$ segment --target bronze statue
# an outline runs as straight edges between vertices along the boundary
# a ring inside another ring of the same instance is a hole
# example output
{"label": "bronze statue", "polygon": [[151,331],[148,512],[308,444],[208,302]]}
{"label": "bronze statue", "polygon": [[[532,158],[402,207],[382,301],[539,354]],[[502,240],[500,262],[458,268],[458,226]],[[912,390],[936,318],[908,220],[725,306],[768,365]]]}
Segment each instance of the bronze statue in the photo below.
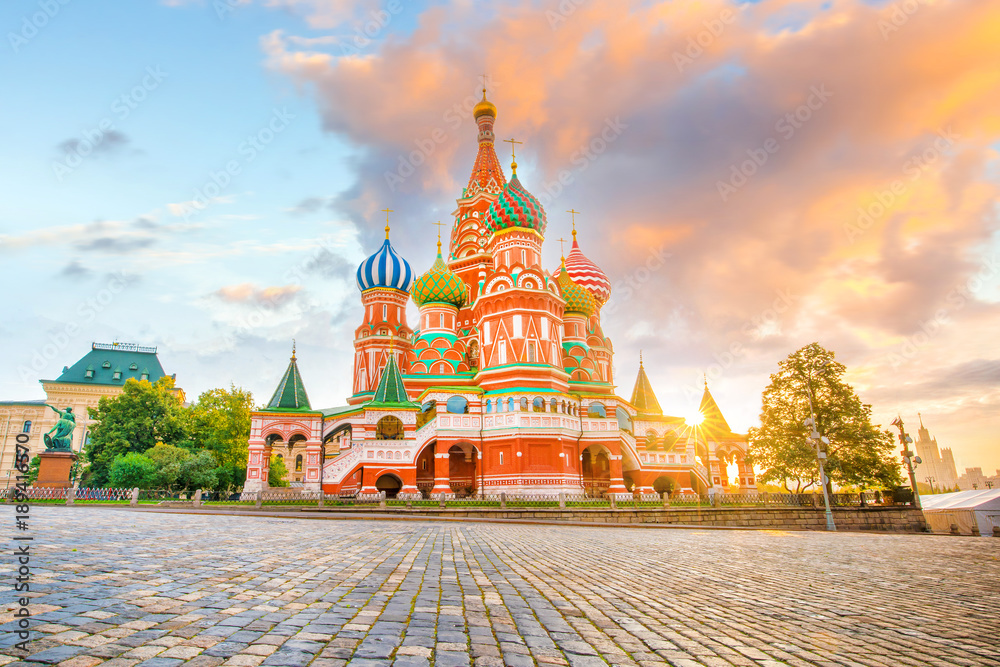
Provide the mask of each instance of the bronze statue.
{"label": "bronze statue", "polygon": [[62,451],[71,452],[73,433],[76,427],[75,417],[72,407],[68,407],[64,410],[60,410],[51,405],[45,404],[61,416],[56,423],[43,437],[46,447],[46,451]]}

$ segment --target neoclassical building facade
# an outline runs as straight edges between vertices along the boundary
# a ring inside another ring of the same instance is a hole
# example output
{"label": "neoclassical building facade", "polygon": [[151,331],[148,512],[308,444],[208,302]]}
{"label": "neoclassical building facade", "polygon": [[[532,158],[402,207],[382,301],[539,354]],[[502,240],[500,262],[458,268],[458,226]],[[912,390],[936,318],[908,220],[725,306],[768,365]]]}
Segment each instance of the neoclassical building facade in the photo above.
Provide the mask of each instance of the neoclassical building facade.
{"label": "neoclassical building facade", "polygon": [[[41,436],[53,427],[58,417],[45,403],[61,408],[72,407],[76,420],[76,428],[73,434],[72,447],[75,452],[81,452],[87,441],[90,423],[88,408],[96,408],[101,398],[119,395],[127,379],[155,381],[166,374],[158,358],[156,348],[129,343],[103,343],[93,342],[88,352],[71,366],[66,366],[55,380],[39,380],[47,397],[43,400],[0,401],[0,483],[8,486],[18,473],[13,468],[18,433],[28,436],[27,446],[32,457],[46,449]],[[184,401],[183,390],[175,389]]]}
{"label": "neoclassical building facade", "polygon": [[[614,394],[613,346],[602,327],[601,309],[611,296],[611,282],[602,270],[582,253],[574,223],[571,251],[553,272],[540,263],[548,219],[540,203],[519,180],[514,161],[508,180],[494,150],[496,107],[484,97],[475,108],[478,151],[467,186],[460,192],[446,249],[439,237],[437,258],[426,272],[417,276],[391,245],[388,225],[384,242],[357,270],[361,305],[354,343],[353,393],[342,408],[318,409],[311,407],[294,352],[286,371],[266,408],[252,414],[245,493],[267,488],[271,456],[282,456],[293,480],[301,480],[305,489],[335,493],[378,492],[404,497],[497,493],[540,495],[684,491],[721,488],[728,484],[727,468],[736,465],[741,490],[756,488],[753,470],[744,463],[746,437],[732,432],[706,385],[698,424],[663,414],[641,361],[630,399]],[[414,326],[407,321],[406,306],[411,298],[420,311]]]}

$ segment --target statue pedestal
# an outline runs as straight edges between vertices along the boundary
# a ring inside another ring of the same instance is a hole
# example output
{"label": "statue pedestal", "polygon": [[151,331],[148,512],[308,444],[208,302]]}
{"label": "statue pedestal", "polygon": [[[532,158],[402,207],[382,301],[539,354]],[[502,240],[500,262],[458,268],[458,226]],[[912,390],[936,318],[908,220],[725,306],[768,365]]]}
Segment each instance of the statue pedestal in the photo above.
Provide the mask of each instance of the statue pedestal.
{"label": "statue pedestal", "polygon": [[76,454],[71,452],[49,451],[40,454],[39,475],[33,486],[43,488],[69,488],[73,485],[70,481],[70,471],[73,464],[78,458]]}

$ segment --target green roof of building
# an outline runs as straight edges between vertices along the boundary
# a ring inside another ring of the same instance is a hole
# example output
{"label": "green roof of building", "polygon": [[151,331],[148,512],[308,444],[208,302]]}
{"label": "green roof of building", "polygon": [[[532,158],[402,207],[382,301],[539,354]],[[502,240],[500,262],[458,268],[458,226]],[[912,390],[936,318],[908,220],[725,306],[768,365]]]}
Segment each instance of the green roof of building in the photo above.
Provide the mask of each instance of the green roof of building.
{"label": "green roof of building", "polygon": [[266,408],[270,410],[298,410],[309,411],[311,407],[298,369],[294,349],[292,357],[283,377]]}
{"label": "green roof of building", "polygon": [[419,407],[417,403],[410,401],[399,369],[395,359],[395,355],[390,354],[381,376],[379,383],[372,401],[364,407],[394,406]]}
{"label": "green roof of building", "polygon": [[123,386],[129,378],[138,380],[147,379],[152,383],[166,375],[158,359],[157,348],[128,343],[98,343],[94,342],[91,350],[72,366],[65,367],[60,375],[54,382],[89,384],[111,386]]}
{"label": "green roof of building", "polygon": [[640,367],[630,402],[637,410],[639,414],[646,414],[663,415],[662,409],[654,393],[645,371],[640,357]]}

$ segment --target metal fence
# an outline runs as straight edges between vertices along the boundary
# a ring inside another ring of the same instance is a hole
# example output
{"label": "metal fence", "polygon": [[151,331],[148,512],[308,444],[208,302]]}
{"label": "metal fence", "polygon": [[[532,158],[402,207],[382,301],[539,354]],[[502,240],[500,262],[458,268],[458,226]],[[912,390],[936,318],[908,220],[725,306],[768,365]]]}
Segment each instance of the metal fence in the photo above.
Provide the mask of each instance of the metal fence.
{"label": "metal fence", "polygon": [[[693,494],[646,494],[634,493],[593,495],[588,493],[570,494],[510,494],[504,493],[464,495],[447,494],[430,498],[427,493],[408,498],[389,498],[383,493],[364,494],[358,493],[329,494],[295,488],[273,488],[260,493],[246,492],[223,496],[207,492],[189,495],[177,491],[162,489],[142,490],[106,488],[27,488],[18,502],[45,503],[130,503],[137,490],[135,501],[139,504],[188,503],[209,506],[232,506],[267,507],[282,506],[416,508],[509,508],[513,509],[548,508],[606,508],[619,509],[707,507],[823,507],[822,494],[737,493]],[[874,492],[862,493],[835,493],[829,498],[833,507],[868,507],[899,504],[892,492]],[[6,490],[5,498],[9,503],[15,500],[16,488]]]}

